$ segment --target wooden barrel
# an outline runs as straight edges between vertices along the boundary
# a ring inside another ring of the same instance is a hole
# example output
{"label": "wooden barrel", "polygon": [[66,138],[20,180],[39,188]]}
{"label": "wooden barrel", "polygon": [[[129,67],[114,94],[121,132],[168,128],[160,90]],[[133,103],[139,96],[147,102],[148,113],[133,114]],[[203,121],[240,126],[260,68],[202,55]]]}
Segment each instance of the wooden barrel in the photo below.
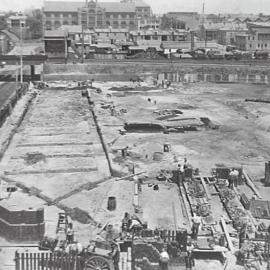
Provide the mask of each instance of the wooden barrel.
{"label": "wooden barrel", "polygon": [[116,198],[114,197],[110,197],[108,198],[108,202],[107,209],[110,211],[112,211],[116,209]]}

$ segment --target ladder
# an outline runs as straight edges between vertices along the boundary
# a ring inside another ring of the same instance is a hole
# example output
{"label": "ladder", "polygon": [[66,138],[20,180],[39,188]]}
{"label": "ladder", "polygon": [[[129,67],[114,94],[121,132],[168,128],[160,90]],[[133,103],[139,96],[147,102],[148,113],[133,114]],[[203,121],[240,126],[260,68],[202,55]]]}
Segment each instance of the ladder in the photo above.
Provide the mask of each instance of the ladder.
{"label": "ladder", "polygon": [[63,212],[58,214],[58,220],[56,232],[57,233],[61,232],[61,231],[65,233],[66,234],[68,226],[68,217],[67,213],[63,213]]}

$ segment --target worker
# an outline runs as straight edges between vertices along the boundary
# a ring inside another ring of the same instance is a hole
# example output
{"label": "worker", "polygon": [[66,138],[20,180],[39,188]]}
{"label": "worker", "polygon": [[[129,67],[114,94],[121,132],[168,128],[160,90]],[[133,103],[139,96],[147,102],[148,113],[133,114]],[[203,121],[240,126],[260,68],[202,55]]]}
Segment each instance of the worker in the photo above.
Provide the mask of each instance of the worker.
{"label": "worker", "polygon": [[168,270],[169,256],[167,251],[166,248],[163,248],[161,254],[160,252],[160,257],[159,262],[160,270]]}
{"label": "worker", "polygon": [[140,232],[142,228],[142,224],[139,219],[135,216],[132,216],[131,224],[130,225],[129,230],[134,234],[138,235]]}
{"label": "worker", "polygon": [[191,270],[194,265],[195,267],[195,261],[192,254],[192,251],[188,250],[187,253],[187,254],[185,258],[186,270]]}
{"label": "worker", "polygon": [[114,242],[112,242],[111,245],[112,250],[109,255],[110,255],[113,261],[114,266],[114,270],[119,270],[119,269],[120,253],[118,245]]}
{"label": "worker", "polygon": [[199,229],[201,222],[201,218],[195,214],[194,215],[192,219],[192,238],[195,240],[197,240],[197,236],[198,236]]}
{"label": "worker", "polygon": [[117,238],[120,235],[117,235],[117,233],[115,229],[114,229],[112,224],[108,224],[106,227],[105,241],[106,240],[108,242],[110,242]]}
{"label": "worker", "polygon": [[74,233],[73,224],[71,223],[69,223],[68,226],[66,233],[66,239],[68,244],[73,242],[74,240]]}
{"label": "worker", "polygon": [[122,220],[122,230],[123,232],[127,232],[129,229],[131,225],[132,221],[130,216],[129,213],[126,212],[123,219]]}
{"label": "worker", "polygon": [[184,165],[183,166],[184,170],[188,168],[188,165],[187,158],[184,158]]}
{"label": "worker", "polygon": [[233,178],[234,182],[233,183],[236,188],[238,185],[239,171],[236,169],[233,170],[234,174],[234,180]]}
{"label": "worker", "polygon": [[236,169],[230,169],[228,181],[229,181],[229,188],[233,189],[234,186],[237,186],[237,184],[239,173]]}

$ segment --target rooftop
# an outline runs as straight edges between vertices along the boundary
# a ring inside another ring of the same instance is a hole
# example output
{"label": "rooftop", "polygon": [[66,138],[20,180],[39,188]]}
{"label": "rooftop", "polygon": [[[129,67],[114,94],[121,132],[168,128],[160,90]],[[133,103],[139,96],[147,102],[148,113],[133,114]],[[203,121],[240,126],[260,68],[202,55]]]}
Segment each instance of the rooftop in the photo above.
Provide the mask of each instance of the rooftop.
{"label": "rooftop", "polygon": [[11,195],[9,198],[1,200],[0,202],[0,206],[1,206],[11,211],[31,210],[35,210],[43,207],[43,201],[34,196],[31,196],[27,194],[20,192],[17,191],[17,192],[11,194]]}
{"label": "rooftop", "polygon": [[136,7],[150,7],[147,3],[142,0],[134,0],[134,3]]}
{"label": "rooftop", "polygon": [[[45,1],[44,4],[44,11],[47,12],[75,12],[79,9],[85,6],[85,2],[55,1]],[[136,3],[132,3],[128,2],[129,3],[119,2],[97,2],[98,6],[106,10],[106,12],[110,13],[117,12],[130,13],[135,12],[135,7]],[[139,3],[143,3],[143,1],[139,0]]]}
{"label": "rooftop", "polygon": [[62,25],[60,28],[60,30],[67,31],[69,33],[81,33],[82,31],[82,25]]}
{"label": "rooftop", "polygon": [[84,6],[85,2],[81,2],[63,1],[45,1],[44,4],[44,12],[55,12],[59,11],[64,12],[72,12],[76,11]]}
{"label": "rooftop", "polygon": [[251,22],[247,24],[249,25],[248,26],[254,27],[269,28],[270,28],[270,23],[268,22]]}
{"label": "rooftop", "polygon": [[129,3],[111,2],[98,2],[98,5],[106,10],[106,12],[111,13],[115,12],[130,13],[135,12],[135,5],[133,3]]}
{"label": "rooftop", "polygon": [[68,33],[67,31],[62,29],[57,29],[59,30],[49,30],[45,31],[44,38],[49,37],[67,37],[67,33]]}
{"label": "rooftop", "polygon": [[133,35],[155,35],[153,34],[158,35],[170,35],[172,34],[177,35],[181,35],[189,33],[187,32],[189,31],[178,29],[180,30],[157,30],[149,29],[147,30],[133,31],[129,32]]}
{"label": "rooftop", "polygon": [[95,32],[98,33],[127,33],[130,31],[126,29],[118,29],[108,28],[106,29],[95,29]]}
{"label": "rooftop", "polygon": [[27,17],[23,15],[13,15],[9,17],[8,18],[8,19],[13,20],[26,19]]}

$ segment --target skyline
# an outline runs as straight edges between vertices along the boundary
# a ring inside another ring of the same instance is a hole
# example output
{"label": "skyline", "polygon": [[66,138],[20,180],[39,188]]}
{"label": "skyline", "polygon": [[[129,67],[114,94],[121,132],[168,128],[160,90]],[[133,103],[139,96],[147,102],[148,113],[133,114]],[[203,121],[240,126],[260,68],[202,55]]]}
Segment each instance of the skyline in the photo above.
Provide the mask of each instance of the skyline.
{"label": "skyline", "polygon": [[[165,13],[171,11],[192,11],[202,13],[203,2],[205,5],[205,14],[214,13],[252,13],[256,14],[259,13],[270,14],[270,0],[228,0],[224,2],[223,0],[188,0],[190,1],[182,0],[171,0],[167,1],[163,0],[145,0],[152,8],[154,13],[159,14]],[[1,11],[23,11],[30,8],[42,8],[44,0],[0,0],[0,7]],[[99,1],[102,2],[113,2],[118,0],[107,0],[105,1]],[[81,2],[85,0],[72,0],[75,1]]]}

